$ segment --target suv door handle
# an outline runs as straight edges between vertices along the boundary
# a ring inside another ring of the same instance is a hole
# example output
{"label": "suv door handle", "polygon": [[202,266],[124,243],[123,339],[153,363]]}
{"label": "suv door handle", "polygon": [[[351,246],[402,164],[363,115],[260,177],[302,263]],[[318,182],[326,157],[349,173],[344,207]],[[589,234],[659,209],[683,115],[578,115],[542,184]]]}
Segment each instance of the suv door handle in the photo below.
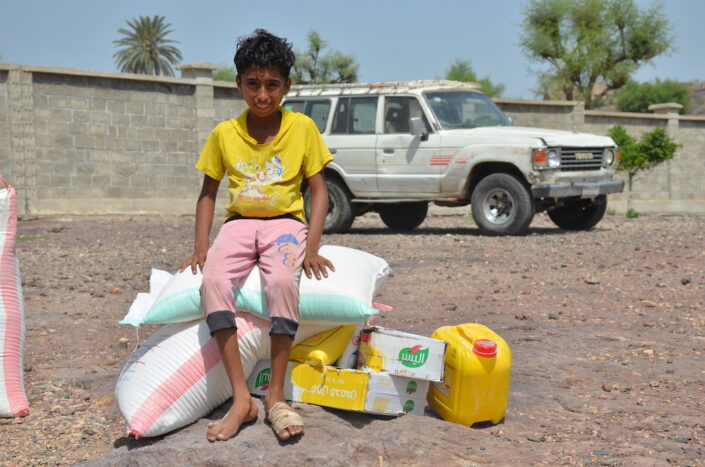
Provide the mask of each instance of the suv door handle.
{"label": "suv door handle", "polygon": [[395,152],[394,148],[384,148],[383,151],[384,154],[393,154]]}
{"label": "suv door handle", "polygon": [[337,150],[338,149],[332,148],[329,149],[329,150],[331,154],[336,154]]}

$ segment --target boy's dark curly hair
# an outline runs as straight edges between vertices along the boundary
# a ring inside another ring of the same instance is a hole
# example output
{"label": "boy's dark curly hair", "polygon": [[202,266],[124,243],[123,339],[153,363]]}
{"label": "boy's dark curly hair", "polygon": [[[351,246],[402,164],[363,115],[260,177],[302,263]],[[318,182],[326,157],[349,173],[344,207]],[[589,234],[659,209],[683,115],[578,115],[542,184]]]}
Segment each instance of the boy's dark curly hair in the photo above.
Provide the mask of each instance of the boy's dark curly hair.
{"label": "boy's dark curly hair", "polygon": [[278,37],[263,29],[256,29],[252,35],[238,39],[237,49],[234,58],[235,67],[239,76],[252,66],[274,69],[278,69],[287,80],[288,80],[290,71],[294,64],[295,60],[295,55],[292,49],[292,44],[285,39]]}

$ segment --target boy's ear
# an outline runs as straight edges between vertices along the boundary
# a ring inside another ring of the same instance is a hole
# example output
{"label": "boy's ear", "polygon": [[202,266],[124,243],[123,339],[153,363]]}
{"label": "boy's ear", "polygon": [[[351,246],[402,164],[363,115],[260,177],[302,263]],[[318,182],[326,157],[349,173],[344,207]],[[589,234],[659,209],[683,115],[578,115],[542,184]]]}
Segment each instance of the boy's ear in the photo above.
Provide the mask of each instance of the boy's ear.
{"label": "boy's ear", "polygon": [[289,93],[292,82],[293,81],[289,78],[287,78],[284,85],[284,94],[288,94]]}
{"label": "boy's ear", "polygon": [[238,88],[239,89],[241,85],[241,80],[240,75],[236,75],[235,80],[235,82]]}

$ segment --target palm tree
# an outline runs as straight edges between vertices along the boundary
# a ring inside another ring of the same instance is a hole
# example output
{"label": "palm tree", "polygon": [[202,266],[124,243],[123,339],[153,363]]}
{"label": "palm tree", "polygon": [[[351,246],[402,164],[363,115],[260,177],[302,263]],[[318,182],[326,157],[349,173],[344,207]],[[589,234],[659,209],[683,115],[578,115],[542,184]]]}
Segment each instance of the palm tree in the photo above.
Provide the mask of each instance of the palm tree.
{"label": "palm tree", "polygon": [[163,16],[156,15],[152,17],[144,16],[126,22],[130,29],[120,28],[117,32],[124,35],[121,39],[113,41],[116,46],[123,47],[114,54],[115,63],[121,72],[155,75],[174,76],[173,65],[180,63],[182,56],[179,49],[170,44],[179,42],[165,38],[173,30],[169,29],[172,24],[166,24]]}

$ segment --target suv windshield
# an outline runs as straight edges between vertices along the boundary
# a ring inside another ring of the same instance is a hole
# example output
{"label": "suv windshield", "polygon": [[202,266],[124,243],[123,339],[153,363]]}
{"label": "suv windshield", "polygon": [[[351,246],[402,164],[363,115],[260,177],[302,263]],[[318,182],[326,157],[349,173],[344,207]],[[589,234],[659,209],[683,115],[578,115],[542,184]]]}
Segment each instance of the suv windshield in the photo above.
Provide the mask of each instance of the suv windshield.
{"label": "suv windshield", "polygon": [[464,91],[436,91],[425,93],[425,97],[441,126],[445,129],[470,128],[492,126],[509,126],[510,122],[493,102],[483,94],[474,92]]}

